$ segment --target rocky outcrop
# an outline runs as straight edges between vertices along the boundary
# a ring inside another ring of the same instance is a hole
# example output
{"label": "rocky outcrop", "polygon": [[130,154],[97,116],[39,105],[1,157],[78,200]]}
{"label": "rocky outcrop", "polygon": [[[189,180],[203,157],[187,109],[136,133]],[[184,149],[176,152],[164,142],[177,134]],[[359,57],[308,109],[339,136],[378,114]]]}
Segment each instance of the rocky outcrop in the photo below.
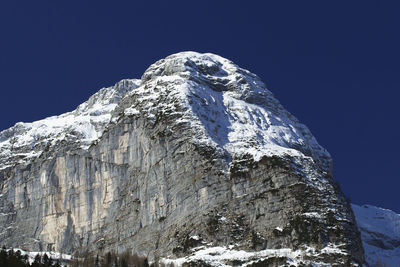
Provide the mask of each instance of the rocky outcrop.
{"label": "rocky outcrop", "polygon": [[223,264],[209,257],[196,257],[201,251],[222,247],[226,251],[247,251],[249,257],[242,257],[234,262],[224,258],[224,264],[255,264],[268,261],[273,266],[287,261],[308,264],[319,262],[341,266],[360,265],[363,261],[363,250],[351,208],[332,177],[330,156],[317,142],[306,127],[284,109],[257,76],[216,55],[183,52],[159,61],[149,67],[140,80],[125,80],[110,88],[105,88],[73,112],[30,124],[20,124],[0,133],[0,169],[1,189],[0,240],[7,245],[32,250],[52,250],[71,253],[77,249],[108,251],[132,249],[151,258],[178,263],[207,264]]}

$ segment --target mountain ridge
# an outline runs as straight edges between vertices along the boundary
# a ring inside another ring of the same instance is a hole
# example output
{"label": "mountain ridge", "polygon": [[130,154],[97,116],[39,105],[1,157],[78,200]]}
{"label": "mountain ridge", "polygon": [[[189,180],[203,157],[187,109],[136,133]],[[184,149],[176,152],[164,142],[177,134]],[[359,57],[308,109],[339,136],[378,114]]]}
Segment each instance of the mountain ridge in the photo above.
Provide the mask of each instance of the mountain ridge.
{"label": "mountain ridge", "polygon": [[[302,156],[319,151],[320,156],[325,158],[324,160],[331,161],[329,153],[318,144],[308,129],[282,107],[258,77],[250,72],[240,68],[233,63],[223,58],[213,54],[200,54],[193,52],[182,52],[170,56],[163,60],[155,63],[146,70],[142,77],[142,81],[149,82],[153,77],[157,77],[155,83],[163,83],[162,79],[168,79],[174,82],[184,82],[180,79],[189,77],[197,81],[210,79],[210,75],[206,75],[206,79],[202,78],[202,68],[212,69],[217,78],[212,90],[206,87],[203,91],[199,86],[187,86],[190,92],[184,92],[187,88],[175,91],[184,94],[180,96],[187,107],[192,109],[193,113],[187,120],[205,136],[213,140],[201,140],[207,145],[213,141],[218,148],[227,143],[232,144],[232,148],[240,146],[244,135],[249,134],[250,129],[236,129],[232,126],[233,132],[229,141],[229,129],[222,129],[223,133],[212,133],[224,120],[231,124],[241,119],[238,127],[245,125],[252,126],[252,136],[262,135],[266,147],[275,147],[277,154],[284,153],[295,156]],[[74,142],[82,142],[84,147],[89,145],[100,137],[106,125],[111,122],[111,117],[114,110],[125,97],[135,95],[141,95],[143,101],[146,94],[153,94],[152,98],[161,92],[141,90],[140,80],[125,80],[119,82],[114,86],[101,89],[73,111],[30,123],[18,123],[10,128],[0,132],[0,150],[3,154],[2,158],[7,158],[4,154],[9,152],[12,143],[14,149],[19,146],[35,146],[38,138],[57,139],[57,135],[62,133],[76,135]],[[204,101],[206,106],[212,103],[230,108],[211,110],[211,114],[203,106]],[[267,106],[274,114],[266,112],[256,106],[252,111],[252,101],[263,101],[257,104]],[[244,143],[243,153],[251,153],[258,159],[262,157]],[[24,140],[12,140],[13,134],[19,135],[24,131],[28,131]],[[228,115],[210,123],[210,114],[215,116],[220,113]],[[225,87],[225,92],[233,92],[219,97],[217,87]],[[300,155],[296,153],[298,149],[303,149],[308,146],[307,151]],[[130,83],[127,89],[121,89],[120,83]],[[134,115],[134,109],[127,109],[125,115]],[[245,117],[239,118],[239,112],[248,112]],[[257,117],[261,122],[251,122],[252,116]],[[152,117],[152,109],[142,110]],[[193,123],[196,118],[200,119],[205,118],[199,123]],[[177,70],[179,74],[175,77],[170,73]],[[61,136],[59,140],[68,140],[68,136]],[[245,108],[241,105],[240,101],[245,101]],[[257,150],[264,144],[256,144]],[[84,124],[81,128],[72,126]],[[268,141],[274,133],[276,137]],[[27,158],[36,156],[26,154]],[[191,101],[200,98],[198,102]],[[290,146],[296,147],[290,151]],[[234,109],[240,110],[235,114]],[[162,69],[161,73],[154,74]],[[224,150],[233,150],[229,147]],[[197,66],[192,60],[197,61]],[[216,94],[210,97],[210,93]],[[25,155],[17,155],[21,158]],[[225,114],[230,110],[230,114]],[[236,117],[233,121],[231,117]],[[275,125],[274,129],[269,129]]]}
{"label": "mountain ridge", "polygon": [[[250,253],[243,263],[255,264],[254,260],[269,261],[276,265],[283,261],[301,263],[338,263],[358,266],[364,261],[360,238],[349,203],[332,177],[332,161],[328,152],[320,146],[307,128],[281,106],[257,76],[216,55],[183,51],[156,62],[147,69],[140,80],[123,80],[115,86],[102,90],[72,112],[35,123],[17,125],[0,133],[0,176],[2,184],[0,225],[10,225],[0,236],[0,241],[32,250],[54,250],[72,252],[82,247],[92,251],[123,250],[132,249],[153,259],[169,257],[176,258],[187,256],[202,246],[209,250],[226,246],[231,252],[244,250]],[[61,124],[49,123],[61,119]],[[27,157],[33,150],[35,155]]]}

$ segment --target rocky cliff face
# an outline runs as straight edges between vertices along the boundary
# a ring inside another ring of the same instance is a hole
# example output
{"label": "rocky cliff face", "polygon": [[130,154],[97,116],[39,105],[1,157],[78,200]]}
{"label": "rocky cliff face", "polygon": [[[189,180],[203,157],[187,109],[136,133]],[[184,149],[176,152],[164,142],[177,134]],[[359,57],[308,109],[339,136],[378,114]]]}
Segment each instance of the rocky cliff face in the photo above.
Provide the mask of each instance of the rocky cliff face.
{"label": "rocky cliff face", "polygon": [[249,263],[274,266],[284,263],[359,265],[363,262],[363,250],[351,207],[331,176],[331,157],[316,141],[309,130],[283,108],[257,76],[216,55],[183,52],[162,59],[148,68],[140,80],[125,80],[112,87],[102,89],[73,112],[31,123],[20,123],[0,133],[0,174],[1,186],[0,243],[30,250],[54,250],[70,253],[79,248],[104,251],[132,249],[153,259],[180,264],[209,264],[217,266]]}

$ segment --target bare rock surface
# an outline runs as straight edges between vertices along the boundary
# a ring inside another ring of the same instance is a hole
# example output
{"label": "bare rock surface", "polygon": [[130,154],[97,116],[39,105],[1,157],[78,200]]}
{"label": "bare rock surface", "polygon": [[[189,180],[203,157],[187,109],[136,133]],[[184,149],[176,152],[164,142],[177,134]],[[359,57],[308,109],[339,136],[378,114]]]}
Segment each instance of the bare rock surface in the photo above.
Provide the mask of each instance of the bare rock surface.
{"label": "bare rock surface", "polygon": [[74,111],[32,123],[20,123],[0,133],[0,243],[33,251],[48,250],[71,253],[78,249],[106,252],[110,250],[123,251],[131,249],[150,258],[185,266],[223,266],[227,265],[276,266],[284,263],[327,266],[359,266],[364,262],[363,249],[351,207],[332,177],[332,161],[328,152],[320,146],[307,128],[282,107],[256,75],[217,55],[183,51],[156,62],[147,69],[140,80],[124,80],[112,87],[102,89]]}

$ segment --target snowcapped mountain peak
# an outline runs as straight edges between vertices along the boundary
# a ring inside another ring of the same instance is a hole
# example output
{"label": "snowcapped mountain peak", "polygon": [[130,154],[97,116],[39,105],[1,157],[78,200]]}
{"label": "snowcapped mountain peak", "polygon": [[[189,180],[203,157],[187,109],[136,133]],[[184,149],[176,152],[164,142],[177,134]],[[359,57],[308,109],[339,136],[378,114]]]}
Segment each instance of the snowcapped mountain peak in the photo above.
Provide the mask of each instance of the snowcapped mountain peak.
{"label": "snowcapped mountain peak", "polygon": [[[353,259],[355,267],[363,261],[361,242],[348,204],[330,175],[331,158],[328,152],[317,143],[311,132],[284,108],[256,75],[219,56],[192,52],[185,52],[172,55],[151,65],[139,80],[124,80],[111,87],[102,89],[73,111],[30,123],[19,123],[7,130],[0,132],[0,178],[3,182],[0,198],[3,202],[0,219],[5,229],[0,237],[8,245],[29,247],[34,251],[43,249],[74,252],[86,244],[91,251],[130,249],[144,255],[152,250],[150,257],[158,256],[199,261],[225,264],[232,257],[232,264],[295,263],[330,262],[334,257],[340,265]],[[160,233],[157,244],[149,233]],[[185,256],[195,253],[190,259]]]}
{"label": "snowcapped mountain peak", "polygon": [[151,65],[142,76],[141,86],[132,92],[132,96],[137,101],[131,101],[132,105],[127,107],[125,114],[145,114],[150,120],[171,115],[180,117],[174,122],[189,124],[193,131],[193,142],[203,146],[210,146],[232,158],[250,155],[257,161],[264,156],[279,155],[277,156],[308,157],[320,163],[329,170],[331,162],[329,153],[319,145],[308,129],[282,107],[258,76],[246,70],[239,67],[232,62],[222,57],[210,53],[202,54],[194,52],[183,52],[174,54]]}
{"label": "snowcapped mountain peak", "polygon": [[[140,85],[140,80],[136,79],[124,79],[119,82],[115,85],[111,87],[103,88],[90,97],[87,101],[78,106],[78,108],[74,111],[76,114],[81,113],[89,112],[90,111],[94,111],[96,106],[101,107],[118,104],[129,92],[136,88]],[[105,111],[99,110],[103,113]]]}
{"label": "snowcapped mountain peak", "polygon": [[308,129],[282,107],[258,76],[222,57],[209,53],[203,54],[195,52],[181,52],[167,57],[151,65],[143,74],[141,80],[123,80],[112,87],[101,89],[75,110],[71,112],[30,123],[19,123],[7,130],[0,132],[0,167],[5,168],[17,163],[26,163],[55,147],[60,142],[67,142],[78,148],[86,149],[99,138],[114,116],[117,121],[118,116],[141,116],[154,123],[164,120],[172,132],[184,125],[192,131],[192,143],[205,147],[209,147],[229,159],[240,158],[249,155],[257,162],[264,156],[286,156],[312,159],[329,172],[331,165],[331,159],[329,153],[319,145]]}
{"label": "snowcapped mountain peak", "polygon": [[229,60],[217,55],[210,53],[203,54],[195,52],[182,52],[168,56],[164,59],[158,61],[149,67],[142,76],[142,81],[145,82],[151,79],[166,76],[175,76],[175,75],[195,81],[202,82],[208,84],[212,90],[219,91],[234,91],[248,97],[254,94],[261,96],[273,95],[266,89],[265,85],[258,76],[246,70],[239,67]]}

